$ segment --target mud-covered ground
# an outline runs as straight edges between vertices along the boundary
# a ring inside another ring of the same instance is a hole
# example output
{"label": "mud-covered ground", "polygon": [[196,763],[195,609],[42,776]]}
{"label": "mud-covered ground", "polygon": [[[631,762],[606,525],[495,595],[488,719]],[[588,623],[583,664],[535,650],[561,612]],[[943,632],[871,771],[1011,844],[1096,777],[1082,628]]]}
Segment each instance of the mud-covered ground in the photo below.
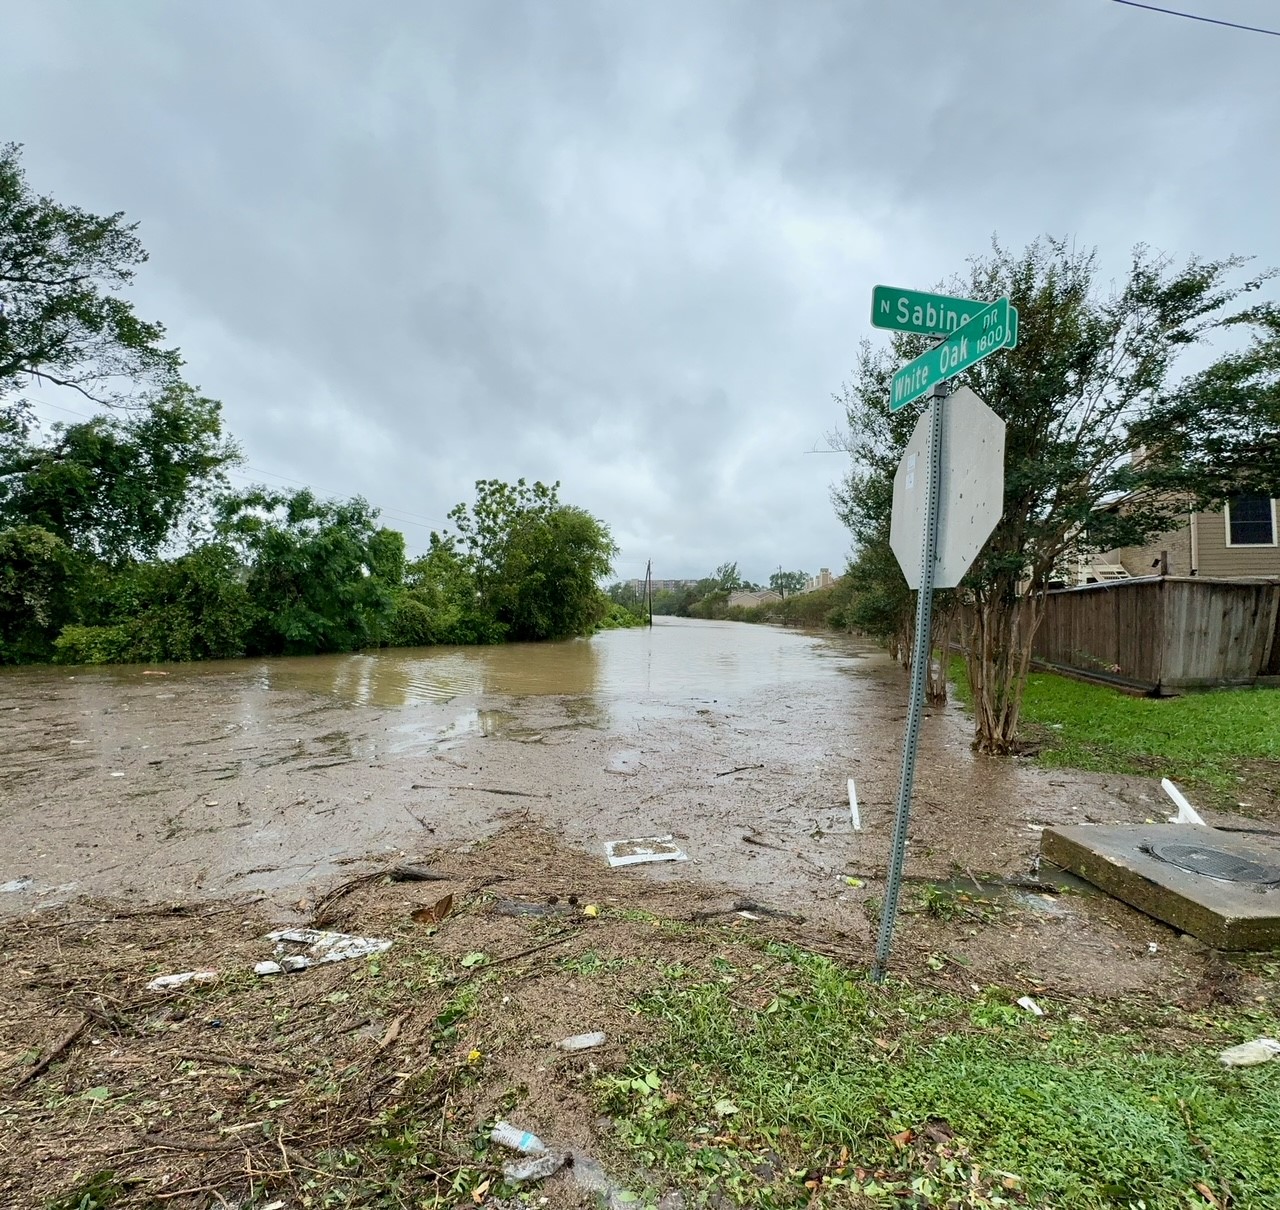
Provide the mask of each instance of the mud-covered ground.
{"label": "mud-covered ground", "polygon": [[[280,921],[301,921],[327,885],[390,854],[465,848],[516,822],[541,827],[571,851],[603,866],[606,840],[671,833],[690,857],[685,863],[642,867],[650,880],[785,906],[811,929],[866,947],[886,859],[905,715],[906,681],[900,670],[870,645],[748,626],[668,621],[649,631],[612,632],[583,643],[456,652],[417,652],[159,669],[27,669],[0,677],[0,914],[27,914],[90,895],[143,904],[261,896]],[[907,874],[916,879],[986,879],[1032,872],[1042,826],[1067,822],[1136,822],[1168,813],[1154,780],[1048,771],[971,754],[969,721],[955,705],[929,712],[917,774]],[[1150,960],[1147,941],[1169,942],[1171,932],[1101,896],[1025,894],[1016,927],[957,939],[983,967],[1014,967],[1028,978],[1112,991],[1159,982],[1165,959]],[[846,782],[856,779],[863,829],[851,828]]]}
{"label": "mud-covered ground", "polygon": [[[426,652],[157,669],[29,669],[0,675],[0,963],[0,1204],[43,1206],[501,1205],[502,1149],[486,1148],[488,1124],[507,1113],[576,1154],[574,1164],[537,1188],[550,1206],[594,1206],[611,1178],[636,1179],[637,1164],[597,1105],[600,1081],[625,1072],[650,1041],[634,1003],[673,976],[742,980],[743,1003],[757,1010],[793,976],[788,954],[812,950],[858,970],[871,958],[905,715],[906,678],[870,646],[747,626],[670,623],[555,647]],[[1266,972],[1234,964],[1079,883],[1062,894],[996,884],[1032,873],[1042,826],[1067,821],[1138,821],[1168,813],[1153,781],[1056,773],[972,755],[966,716],[955,706],[930,712],[919,762],[906,889],[895,944],[894,973],[956,997],[1034,995],[1060,1013],[1105,1000],[1141,1016],[1164,1004],[1200,1010],[1268,1002]],[[253,974],[279,924],[304,924],[390,940],[387,954],[270,979]],[[690,860],[613,869],[604,860],[607,840],[672,834]],[[583,1057],[555,1050],[557,1038],[599,1028],[609,1043]],[[217,978],[161,993],[147,989],[154,976],[205,968]],[[846,782],[856,778],[863,830],[851,828]],[[397,881],[395,868],[429,869],[434,881]]]}

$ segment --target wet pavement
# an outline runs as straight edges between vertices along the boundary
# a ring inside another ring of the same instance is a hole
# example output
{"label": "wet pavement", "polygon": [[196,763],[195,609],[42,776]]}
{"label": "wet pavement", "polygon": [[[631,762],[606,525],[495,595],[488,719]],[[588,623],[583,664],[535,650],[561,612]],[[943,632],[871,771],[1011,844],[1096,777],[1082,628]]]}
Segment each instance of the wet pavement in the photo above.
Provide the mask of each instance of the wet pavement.
{"label": "wet pavement", "polygon": [[[677,867],[649,866],[653,878],[713,881],[836,922],[848,914],[847,874],[873,875],[885,865],[905,714],[906,676],[877,648],[858,640],[738,624],[659,619],[653,629],[617,631],[563,644],[407,651],[189,666],[4,670],[0,680],[0,911],[21,911],[87,894],[174,900],[256,892],[286,906],[311,896],[353,859],[479,842],[514,818],[536,823],[600,860],[607,840],[672,833],[691,858]],[[928,713],[918,771],[908,870],[913,876],[1026,872],[1032,864],[1043,825],[1140,821],[1161,809],[1153,786],[1142,779],[1064,774],[976,756],[969,750],[970,722],[955,705]],[[856,778],[864,831],[851,829],[845,781]]]}

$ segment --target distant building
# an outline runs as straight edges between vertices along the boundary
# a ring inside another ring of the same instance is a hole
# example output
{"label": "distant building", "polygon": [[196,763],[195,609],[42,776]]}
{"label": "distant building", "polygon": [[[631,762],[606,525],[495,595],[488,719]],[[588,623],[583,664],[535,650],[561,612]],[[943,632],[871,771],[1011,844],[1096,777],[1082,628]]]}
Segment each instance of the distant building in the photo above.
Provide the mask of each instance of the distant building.
{"label": "distant building", "polygon": [[[687,587],[693,587],[699,582],[695,579],[654,579],[650,581],[653,593],[664,592],[675,592]],[[636,578],[627,582],[634,591],[642,594],[645,589],[646,581],[642,578]]]}
{"label": "distant building", "polygon": [[737,591],[730,594],[727,603],[729,608],[738,607],[752,608],[765,604],[781,601],[783,597],[779,593],[770,589],[758,591]]}
{"label": "distant building", "polygon": [[829,568],[821,568],[818,574],[807,579],[804,588],[799,591],[806,593],[821,589],[830,588],[841,578],[837,576],[833,577]]}

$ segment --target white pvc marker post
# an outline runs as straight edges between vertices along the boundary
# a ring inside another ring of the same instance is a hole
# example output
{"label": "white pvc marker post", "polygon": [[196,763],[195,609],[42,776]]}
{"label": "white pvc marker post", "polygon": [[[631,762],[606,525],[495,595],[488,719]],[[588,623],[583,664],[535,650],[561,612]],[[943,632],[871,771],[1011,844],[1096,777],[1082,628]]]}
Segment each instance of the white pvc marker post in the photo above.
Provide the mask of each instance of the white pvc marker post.
{"label": "white pvc marker post", "polygon": [[860,816],[854,779],[850,778],[848,781],[848,790],[852,827],[854,831],[861,831],[861,826]]}

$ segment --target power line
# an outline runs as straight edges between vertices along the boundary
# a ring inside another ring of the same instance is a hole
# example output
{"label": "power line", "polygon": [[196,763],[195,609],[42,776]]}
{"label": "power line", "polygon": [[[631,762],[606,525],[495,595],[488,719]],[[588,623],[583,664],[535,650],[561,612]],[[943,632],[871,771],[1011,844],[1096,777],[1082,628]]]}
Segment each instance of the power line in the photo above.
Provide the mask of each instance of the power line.
{"label": "power line", "polygon": [[1114,2],[1133,7],[1201,22],[1245,31],[1280,37],[1280,30],[1276,30],[1251,26],[1182,11],[1169,9],[1133,0],[1114,0]]}

